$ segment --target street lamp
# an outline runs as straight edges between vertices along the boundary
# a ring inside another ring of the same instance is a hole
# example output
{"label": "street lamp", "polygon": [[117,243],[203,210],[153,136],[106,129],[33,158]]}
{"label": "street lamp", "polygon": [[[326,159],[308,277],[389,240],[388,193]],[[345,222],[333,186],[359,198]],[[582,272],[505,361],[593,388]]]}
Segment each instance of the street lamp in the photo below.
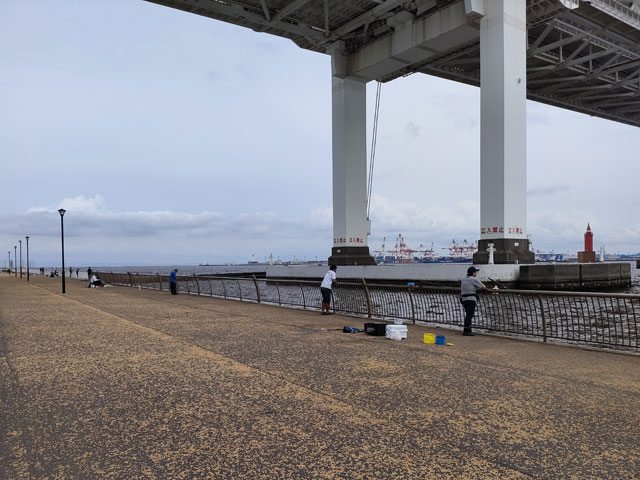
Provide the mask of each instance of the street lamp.
{"label": "street lamp", "polygon": [[61,208],[61,209],[57,210],[60,215],[61,221],[61,235],[62,257],[62,294],[65,295],[65,275],[64,252],[64,232],[63,217],[66,212],[67,211]]}
{"label": "street lamp", "polygon": [[27,264],[27,281],[29,282],[30,267],[29,266],[29,236],[25,236],[26,240],[26,246]]}
{"label": "street lamp", "polygon": [[14,246],[14,276],[17,277],[17,267],[16,263],[17,255],[17,246]]}
{"label": "street lamp", "polygon": [[22,242],[23,241],[19,240],[20,250],[20,259],[19,263],[20,271],[20,279],[22,279]]}
{"label": "street lamp", "polygon": [[8,268],[8,272],[10,276],[11,270],[11,262],[10,249],[8,252],[9,263]]}

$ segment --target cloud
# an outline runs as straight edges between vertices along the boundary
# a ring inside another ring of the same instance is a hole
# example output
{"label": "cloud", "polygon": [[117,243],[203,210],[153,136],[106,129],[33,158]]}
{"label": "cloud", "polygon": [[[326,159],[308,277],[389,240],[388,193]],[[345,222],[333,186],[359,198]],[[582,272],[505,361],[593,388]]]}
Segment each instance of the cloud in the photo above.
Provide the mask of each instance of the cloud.
{"label": "cloud", "polygon": [[209,70],[204,73],[206,79],[211,82],[216,84],[220,83],[222,77],[220,73],[217,71],[213,70]]}
{"label": "cloud", "polygon": [[[186,257],[195,261],[244,261],[253,252],[260,258],[271,253],[282,258],[322,256],[330,252],[333,220],[333,209],[328,206],[316,206],[300,217],[289,217],[268,211],[233,214],[211,211],[190,213],[167,210],[118,212],[107,209],[103,196],[96,195],[88,198],[81,196],[65,199],[54,205],[29,208],[26,213],[0,216],[0,236],[11,238],[29,233],[40,250],[39,257],[57,258],[59,248],[60,222],[56,210],[61,206],[67,209],[65,216],[65,244],[76,256],[75,264],[83,264],[78,258],[86,259],[86,263],[96,263],[96,259],[110,264],[135,263],[160,263]],[[394,238],[401,232],[412,246],[434,242],[440,246],[448,245],[452,238],[474,240],[479,220],[479,206],[477,202],[465,200],[443,207],[422,205],[409,201],[398,201],[379,195],[373,195],[371,208],[373,235],[368,242],[372,250],[378,246],[383,236]]]}
{"label": "cloud", "polygon": [[457,129],[462,129],[473,130],[479,128],[480,121],[478,117],[463,117],[455,121],[455,125]]}
{"label": "cloud", "polygon": [[636,252],[640,250],[640,223],[635,219],[627,223],[623,228],[619,227],[617,220],[604,213],[599,214],[589,211],[588,207],[580,208],[559,208],[530,212],[528,220],[528,230],[532,234],[533,248],[541,250],[569,251],[575,252],[584,248],[584,233],[589,222],[594,235],[594,248],[604,244],[607,251]]}
{"label": "cloud", "polygon": [[417,125],[412,121],[410,121],[407,125],[405,129],[406,132],[410,135],[418,137],[420,136],[420,127]]}
{"label": "cloud", "polygon": [[369,247],[376,247],[383,237],[394,238],[400,233],[404,236],[407,243],[412,245],[425,244],[433,242],[441,246],[447,246],[454,237],[459,241],[463,239],[476,240],[478,235],[479,215],[480,208],[479,203],[471,200],[464,200],[445,206],[426,206],[407,201],[398,201],[379,195],[374,194],[372,198],[371,214],[372,220],[372,236],[369,243]]}
{"label": "cloud", "polygon": [[570,186],[566,184],[555,184],[557,185],[545,186],[547,187],[539,186],[532,187],[527,190],[527,195],[531,197],[533,196],[542,195],[548,196],[549,195],[554,195],[554,194],[571,190]]}
{"label": "cloud", "polygon": [[[10,247],[26,235],[30,235],[32,259],[40,265],[56,265],[59,257],[60,223],[57,207],[62,206],[69,210],[65,216],[65,251],[70,265],[89,265],[192,264],[205,261],[213,263],[245,262],[252,253],[261,259],[269,254],[286,259],[293,257],[324,260],[331,248],[333,213],[330,206],[315,206],[299,217],[286,216],[270,211],[261,211],[232,214],[215,211],[191,213],[168,210],[119,212],[108,209],[104,198],[99,195],[87,198],[80,196],[66,199],[48,207],[32,207],[22,214],[0,215],[0,240]],[[371,206],[372,232],[368,243],[372,252],[380,247],[384,236],[389,246],[400,233],[411,248],[434,243],[434,249],[446,248],[452,239],[474,241],[478,239],[480,202],[464,199],[442,205],[422,204],[416,201],[398,200],[374,193]],[[640,250],[640,225],[636,220],[620,228],[609,218],[575,208],[569,209],[546,209],[529,213],[528,228],[535,250],[573,251],[581,250],[586,223],[580,219],[590,219],[595,237],[595,245],[605,245],[608,251],[634,252]]]}
{"label": "cloud", "polygon": [[98,260],[104,264],[181,262],[192,263],[204,260],[224,262],[229,261],[245,261],[249,254],[254,253],[260,257],[272,253],[285,259],[296,255],[301,258],[330,252],[332,233],[332,209],[328,207],[315,207],[299,218],[285,217],[269,211],[232,214],[210,211],[190,213],[167,210],[118,212],[107,209],[103,196],[97,195],[89,198],[81,196],[65,199],[54,205],[32,207],[22,214],[0,215],[0,239],[8,244],[27,234],[32,238],[32,251],[43,264],[55,264],[59,252],[60,220],[57,209],[62,207],[68,210],[64,217],[65,235],[65,250],[75,264],[95,264]]}
{"label": "cloud", "polygon": [[527,124],[531,125],[548,126],[552,123],[549,113],[549,108],[542,104],[535,102],[528,102],[527,106],[527,110],[526,114]]}
{"label": "cloud", "polygon": [[105,211],[105,205],[103,197],[99,193],[90,198],[86,198],[81,195],[71,198],[65,198],[55,206],[50,205],[48,206],[30,207],[28,210],[29,213],[38,212],[56,212],[61,208],[78,212],[88,212],[93,213],[103,211]]}

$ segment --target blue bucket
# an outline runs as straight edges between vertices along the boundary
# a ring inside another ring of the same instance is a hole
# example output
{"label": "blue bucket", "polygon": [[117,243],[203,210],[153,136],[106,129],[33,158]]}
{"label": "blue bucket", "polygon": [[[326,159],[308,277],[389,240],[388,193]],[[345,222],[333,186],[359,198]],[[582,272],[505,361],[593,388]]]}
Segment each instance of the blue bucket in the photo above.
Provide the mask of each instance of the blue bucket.
{"label": "blue bucket", "polygon": [[446,345],[446,343],[445,336],[441,335],[438,335],[437,334],[435,343],[438,345]]}

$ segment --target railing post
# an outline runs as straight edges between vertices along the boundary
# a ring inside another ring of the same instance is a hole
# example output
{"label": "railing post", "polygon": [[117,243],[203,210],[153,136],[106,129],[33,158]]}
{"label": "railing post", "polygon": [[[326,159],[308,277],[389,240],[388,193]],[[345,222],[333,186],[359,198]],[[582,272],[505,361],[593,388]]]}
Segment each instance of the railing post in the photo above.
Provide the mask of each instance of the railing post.
{"label": "railing post", "polygon": [[223,277],[221,280],[223,287],[223,294],[225,299],[227,298],[226,287],[225,282]]}
{"label": "railing post", "polygon": [[306,301],[304,293],[304,290],[302,286],[302,283],[299,283],[299,288],[300,286],[303,302],[303,309],[306,309]]}
{"label": "railing post", "polygon": [[538,298],[540,309],[542,319],[543,333],[543,342],[547,342],[547,330],[545,314],[543,305],[542,298],[539,294]]}
{"label": "railing post", "polygon": [[259,303],[261,303],[260,291],[259,290],[257,279],[256,279],[255,275],[252,275],[256,291],[256,296],[258,304]]}
{"label": "railing post", "polygon": [[412,323],[415,324],[415,310],[414,301],[412,293],[413,288],[412,284],[407,287],[408,295],[410,300],[412,316]]}
{"label": "railing post", "polygon": [[127,272],[127,274],[129,278],[129,286],[133,287],[133,283],[132,276],[130,272]]}
{"label": "railing post", "polygon": [[240,301],[243,301],[241,285],[239,279],[236,280],[236,281],[238,285]]}
{"label": "railing post", "polygon": [[275,281],[276,289],[277,289],[279,305],[282,305],[278,283],[279,282]]}
{"label": "railing post", "polygon": [[372,311],[370,293],[365,279],[363,277],[362,282],[362,284],[365,292],[367,304],[367,314],[368,318],[372,318]]}
{"label": "railing post", "polygon": [[197,295],[200,296],[200,288],[198,278],[196,274],[194,274],[195,282],[196,280],[197,290]]}
{"label": "railing post", "polygon": [[162,281],[160,276],[159,273],[156,273],[157,279],[158,277],[159,286],[159,290],[161,291],[163,290],[162,285]]}

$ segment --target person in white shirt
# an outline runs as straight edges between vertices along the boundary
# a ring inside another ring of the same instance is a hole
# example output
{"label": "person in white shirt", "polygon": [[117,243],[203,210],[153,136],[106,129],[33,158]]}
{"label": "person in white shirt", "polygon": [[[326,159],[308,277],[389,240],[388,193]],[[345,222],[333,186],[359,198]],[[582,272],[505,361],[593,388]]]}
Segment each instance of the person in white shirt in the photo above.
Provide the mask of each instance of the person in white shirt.
{"label": "person in white shirt", "polygon": [[327,271],[321,284],[322,306],[322,315],[327,315],[331,314],[330,310],[331,306],[332,290],[332,285],[337,282],[336,275],[337,265],[331,265],[329,271]]}

